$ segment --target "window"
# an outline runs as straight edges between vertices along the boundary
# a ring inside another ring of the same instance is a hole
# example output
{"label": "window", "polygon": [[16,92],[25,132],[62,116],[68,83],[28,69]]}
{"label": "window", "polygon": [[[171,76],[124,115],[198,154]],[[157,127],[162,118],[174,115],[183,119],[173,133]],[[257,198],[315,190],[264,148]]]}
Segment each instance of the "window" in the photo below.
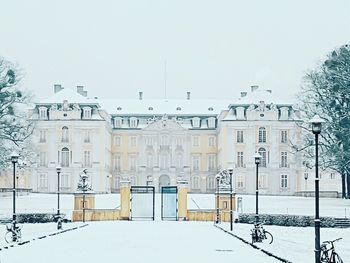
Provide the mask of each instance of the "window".
{"label": "window", "polygon": [[148,153],[147,156],[147,166],[148,168],[152,168],[153,166],[153,154],[152,153]]}
{"label": "window", "polygon": [[60,181],[60,188],[64,188],[62,189],[67,188],[65,189],[70,188],[70,178],[69,174],[65,173],[61,173],[60,176],[61,176]]}
{"label": "window", "polygon": [[69,142],[69,134],[68,127],[64,126],[62,129],[62,142]]}
{"label": "window", "polygon": [[91,152],[89,151],[84,151],[84,167],[91,167]]}
{"label": "window", "polygon": [[40,152],[40,157],[39,155],[40,159],[39,162],[40,166],[46,167],[47,165],[47,160],[46,156],[47,158],[46,152]]}
{"label": "window", "polygon": [[115,136],[114,141],[115,145],[119,147],[120,146],[121,146],[122,139],[121,136]]}
{"label": "window", "polygon": [[130,146],[132,147],[136,147],[137,143],[136,136],[131,136],[130,139]]}
{"label": "window", "polygon": [[263,175],[259,174],[258,179],[258,187],[261,188],[267,188],[267,176],[262,174]]}
{"label": "window", "polygon": [[262,157],[260,161],[260,165],[258,166],[262,167],[266,167],[267,162],[266,159],[266,149],[264,148],[260,148],[259,147],[258,152]]}
{"label": "window", "polygon": [[83,119],[91,119],[91,108],[89,107],[84,107],[83,110]]}
{"label": "window", "polygon": [[244,141],[243,132],[244,131],[240,130],[238,131],[237,132],[237,143],[243,143]]}
{"label": "window", "polygon": [[136,171],[136,157],[135,155],[131,155],[130,157],[129,155],[129,170],[132,171]]}
{"label": "window", "polygon": [[114,177],[114,187],[115,189],[119,189],[120,187],[120,177],[118,176],[116,177]]}
{"label": "window", "polygon": [[183,168],[183,155],[180,153],[179,152],[176,156],[176,167],[179,168]]}
{"label": "window", "polygon": [[195,117],[193,118],[192,119],[192,127],[195,128],[200,128],[200,118],[199,117]]}
{"label": "window", "polygon": [[244,179],[245,179],[243,175],[237,175],[236,180],[236,187],[239,188],[244,188]]}
{"label": "window", "polygon": [[88,130],[84,131],[84,143],[90,143],[90,132],[91,131]]}
{"label": "window", "polygon": [[136,185],[137,183],[137,178],[134,176],[132,176],[129,178],[131,185]]}
{"label": "window", "polygon": [[283,188],[288,188],[288,176],[284,174],[282,175],[281,176],[280,187]]}
{"label": "window", "polygon": [[115,117],[114,120],[114,127],[117,128],[121,128],[122,126],[122,118],[120,117]]}
{"label": "window", "polygon": [[199,171],[200,163],[200,161],[199,156],[193,156],[192,159],[192,170],[195,171]]}
{"label": "window", "polygon": [[176,137],[176,146],[181,146],[185,143],[182,142],[184,141],[183,138],[179,137]]}
{"label": "window", "polygon": [[46,130],[40,130],[40,137],[39,142],[42,143],[46,142]]}
{"label": "window", "polygon": [[191,181],[192,185],[191,184],[192,189],[199,189],[200,187],[199,179],[201,178],[197,177],[193,177]]}
{"label": "window", "polygon": [[330,173],[330,179],[335,179],[335,173]]}
{"label": "window", "polygon": [[208,155],[208,171],[212,171],[215,170],[216,166],[216,156],[212,154],[210,155]]}
{"label": "window", "polygon": [[216,185],[216,181],[214,176],[209,176],[207,180],[207,188],[211,190],[215,189]]}
{"label": "window", "polygon": [[284,151],[282,152],[281,153],[281,167],[288,167],[287,154],[288,153]]}
{"label": "window", "polygon": [[164,153],[160,155],[160,168],[163,169],[168,169],[169,167],[169,155],[166,153]]}
{"label": "window", "polygon": [[48,186],[48,181],[47,174],[42,173],[42,174],[39,175],[39,179],[38,186],[40,188],[47,188]]}
{"label": "window", "polygon": [[40,107],[39,110],[39,118],[42,119],[47,119],[47,108],[45,107]]}
{"label": "window", "polygon": [[243,152],[237,152],[237,167],[244,167],[244,165]]}
{"label": "window", "polygon": [[115,155],[114,158],[114,167],[116,171],[121,171],[121,156],[119,155]]}
{"label": "window", "polygon": [[153,138],[151,137],[146,137],[145,140],[146,145],[149,146],[153,146]]}
{"label": "window", "polygon": [[281,133],[281,143],[287,143],[288,141],[288,135],[287,130],[282,130]]}
{"label": "window", "polygon": [[215,147],[215,137],[214,136],[210,136],[209,138],[208,136],[208,143],[209,147]]}
{"label": "window", "polygon": [[192,139],[192,146],[195,147],[199,147],[200,146],[199,143],[199,136],[193,136]]}
{"label": "window", "polygon": [[130,128],[137,128],[138,122],[137,118],[135,117],[131,117],[130,120]]}
{"label": "window", "polygon": [[161,137],[161,145],[164,146],[168,145],[169,143],[168,136],[164,135]]}
{"label": "window", "polygon": [[266,143],[266,129],[264,127],[260,127],[259,130],[259,143]]}
{"label": "window", "polygon": [[61,163],[62,161],[61,166],[64,167],[69,167],[69,149],[67,148],[63,148],[61,152]]}
{"label": "window", "polygon": [[215,128],[216,124],[216,119],[214,117],[210,117],[208,120],[208,128]]}

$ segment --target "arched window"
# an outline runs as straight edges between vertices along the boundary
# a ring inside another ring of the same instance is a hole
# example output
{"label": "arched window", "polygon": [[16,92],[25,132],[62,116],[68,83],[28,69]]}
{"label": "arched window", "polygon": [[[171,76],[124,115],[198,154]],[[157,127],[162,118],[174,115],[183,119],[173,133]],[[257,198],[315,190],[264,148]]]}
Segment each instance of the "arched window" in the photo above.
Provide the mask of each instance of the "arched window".
{"label": "arched window", "polygon": [[260,148],[259,147],[258,152],[262,157],[260,163],[260,167],[266,167],[266,162],[267,164],[266,159],[266,149],[264,148]]}
{"label": "arched window", "polygon": [[178,153],[176,157],[176,167],[178,168],[182,168],[183,166],[183,157],[182,153]]}
{"label": "arched window", "polygon": [[65,147],[66,148],[62,148],[61,155],[61,166],[64,167],[69,167],[69,149]]}
{"label": "arched window", "polygon": [[260,127],[259,130],[259,143],[266,143],[266,129],[264,127]]}
{"label": "arched window", "polygon": [[62,142],[69,142],[69,138],[68,127],[64,126],[62,129]]}

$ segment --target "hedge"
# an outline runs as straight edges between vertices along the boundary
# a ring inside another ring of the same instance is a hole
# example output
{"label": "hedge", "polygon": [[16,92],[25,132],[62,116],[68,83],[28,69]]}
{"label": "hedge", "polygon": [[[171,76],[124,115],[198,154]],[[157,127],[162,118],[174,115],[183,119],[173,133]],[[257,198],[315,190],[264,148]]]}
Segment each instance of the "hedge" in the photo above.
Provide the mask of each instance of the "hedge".
{"label": "hedge", "polygon": [[[314,226],[314,217],[312,216],[290,215],[282,214],[259,214],[259,222],[263,222],[266,225],[289,226],[301,227]],[[239,214],[238,219],[238,223],[242,223],[255,224],[255,214],[251,214],[243,213],[244,214]],[[335,218],[327,217],[321,217],[321,227],[328,227],[332,228],[335,227]]]}
{"label": "hedge", "polygon": [[[57,214],[41,213],[19,213],[21,214],[17,214],[17,222],[20,223],[42,223],[57,222]],[[64,222],[68,222],[70,220],[64,219]],[[63,218],[66,215],[62,215]]]}

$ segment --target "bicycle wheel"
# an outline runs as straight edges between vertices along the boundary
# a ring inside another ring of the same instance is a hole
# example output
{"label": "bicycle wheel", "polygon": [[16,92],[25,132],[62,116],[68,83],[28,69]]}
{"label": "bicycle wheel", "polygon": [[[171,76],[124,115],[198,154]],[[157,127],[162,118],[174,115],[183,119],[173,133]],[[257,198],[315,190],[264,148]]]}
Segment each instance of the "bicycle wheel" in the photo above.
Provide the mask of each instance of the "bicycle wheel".
{"label": "bicycle wheel", "polygon": [[10,231],[6,233],[5,236],[5,241],[8,243],[12,243],[13,242],[12,235],[12,231],[11,233]]}
{"label": "bicycle wheel", "polygon": [[333,256],[333,261],[331,262],[336,263],[343,263],[343,262],[339,255],[335,252],[333,252],[332,258]]}
{"label": "bicycle wheel", "polygon": [[21,242],[21,231],[20,228],[16,234],[17,234],[17,240],[15,241],[20,242]]}
{"label": "bicycle wheel", "polygon": [[269,243],[270,245],[273,241],[273,237],[271,233],[265,230],[264,232],[266,239]]}

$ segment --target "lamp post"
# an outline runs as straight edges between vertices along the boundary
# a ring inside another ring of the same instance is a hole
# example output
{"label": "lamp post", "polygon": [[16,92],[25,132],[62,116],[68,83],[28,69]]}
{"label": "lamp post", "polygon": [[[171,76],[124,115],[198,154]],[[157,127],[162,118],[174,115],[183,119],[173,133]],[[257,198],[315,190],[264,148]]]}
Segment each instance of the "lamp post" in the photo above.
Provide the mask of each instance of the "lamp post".
{"label": "lamp post", "polygon": [[233,197],[233,192],[232,194],[233,189],[232,185],[233,183],[232,176],[233,172],[233,168],[228,168],[228,170],[230,177],[230,230],[233,231],[233,199],[232,201]]}
{"label": "lamp post", "polygon": [[[16,227],[16,173],[15,168],[16,170],[16,164],[18,161],[19,156],[18,153],[14,152],[11,155],[11,160],[13,164],[13,216],[12,220],[13,228],[15,231]],[[15,242],[17,239],[16,233],[13,231],[12,236],[12,240]]]}
{"label": "lamp post", "polygon": [[87,185],[86,181],[88,176],[87,173],[87,169],[84,169],[83,172],[83,174],[81,175],[83,187],[82,186],[83,196],[83,221],[85,224],[85,193],[87,190]]}
{"label": "lamp post", "polygon": [[59,218],[60,214],[60,179],[61,167],[59,166],[56,167],[57,177],[57,215]]}
{"label": "lamp post", "polygon": [[258,224],[259,220],[258,207],[258,196],[259,192],[258,187],[258,169],[262,156],[257,152],[254,156],[254,158],[256,166],[256,207],[255,220],[255,224]]}
{"label": "lamp post", "polygon": [[220,213],[219,206],[220,205],[219,198],[219,186],[220,178],[220,174],[217,174],[215,178],[216,178],[216,189],[217,187],[216,194],[216,209],[217,207],[216,216],[216,224],[220,223],[219,222],[219,211]]}
{"label": "lamp post", "polygon": [[315,261],[316,263],[320,263],[320,227],[319,208],[319,186],[318,165],[318,137],[321,132],[323,120],[317,115],[315,115],[309,122],[312,126],[312,131],[315,136]]}

